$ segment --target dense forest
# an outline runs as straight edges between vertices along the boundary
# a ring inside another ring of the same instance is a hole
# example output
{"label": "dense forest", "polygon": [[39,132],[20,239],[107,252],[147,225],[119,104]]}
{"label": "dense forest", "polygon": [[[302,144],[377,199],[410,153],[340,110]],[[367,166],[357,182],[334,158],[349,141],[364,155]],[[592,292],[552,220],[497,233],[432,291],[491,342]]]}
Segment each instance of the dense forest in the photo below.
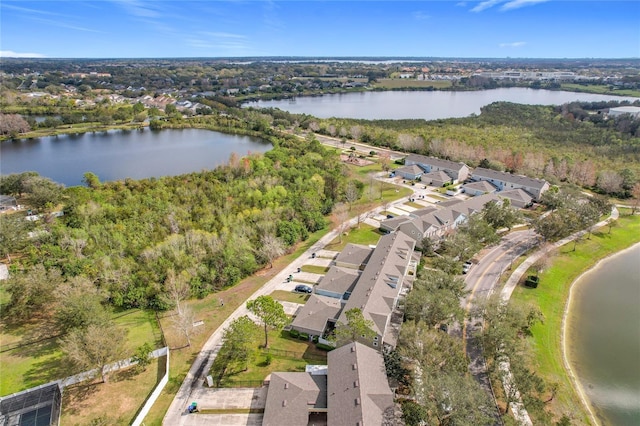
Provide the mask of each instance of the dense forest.
{"label": "dense forest", "polygon": [[[211,171],[171,177],[101,183],[94,174],[85,174],[86,187],[74,187],[63,190],[59,198],[65,216],[49,222],[26,243],[30,228],[11,219],[11,215],[0,216],[1,239],[25,253],[10,264],[20,283],[29,282],[28,276],[35,266],[42,263],[46,269],[58,271],[64,277],[85,276],[107,295],[108,300],[115,306],[163,309],[168,307],[163,284],[170,271],[188,282],[193,297],[202,297],[212,291],[234,284],[272,261],[273,257],[325,226],[325,217],[342,194],[347,180],[345,172],[336,155],[326,150],[314,139],[304,140],[292,137],[271,138],[275,148],[264,155],[251,155],[242,159],[232,156],[228,164]],[[0,192],[22,195],[27,202],[31,196],[29,182],[42,178],[27,174],[4,176],[0,182]],[[37,299],[29,295],[29,289],[8,287],[13,296],[9,309],[19,316]],[[51,211],[56,207],[53,199],[41,204],[41,212]]]}

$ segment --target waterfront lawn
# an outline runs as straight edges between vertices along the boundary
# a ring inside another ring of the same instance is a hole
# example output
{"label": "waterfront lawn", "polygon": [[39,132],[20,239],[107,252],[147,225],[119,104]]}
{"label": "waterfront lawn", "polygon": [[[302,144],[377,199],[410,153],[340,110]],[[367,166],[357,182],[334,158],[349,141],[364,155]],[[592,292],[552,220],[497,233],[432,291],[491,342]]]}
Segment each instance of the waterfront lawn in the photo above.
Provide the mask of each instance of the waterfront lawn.
{"label": "waterfront lawn", "polygon": [[562,90],[582,92],[590,93],[603,94],[622,96],[640,97],[640,90],[626,89],[618,89],[612,90],[609,85],[585,85],[574,83],[564,83],[560,85]]}
{"label": "waterfront lawn", "polygon": [[530,342],[534,359],[533,369],[544,379],[547,384],[557,383],[559,387],[555,399],[546,406],[558,420],[564,413],[572,417],[573,424],[590,424],[589,420],[568,375],[563,363],[563,351],[561,338],[563,314],[571,285],[578,276],[593,266],[597,261],[632,245],[640,240],[640,216],[620,216],[617,227],[613,227],[610,234],[607,226],[596,231],[590,239],[584,239],[577,244],[576,251],[573,251],[573,243],[566,244],[553,254],[551,266],[540,275],[540,283],[537,289],[530,289],[520,285],[515,289],[510,303],[521,304],[536,304],[544,315],[544,324],[536,324],[532,330],[533,336]]}

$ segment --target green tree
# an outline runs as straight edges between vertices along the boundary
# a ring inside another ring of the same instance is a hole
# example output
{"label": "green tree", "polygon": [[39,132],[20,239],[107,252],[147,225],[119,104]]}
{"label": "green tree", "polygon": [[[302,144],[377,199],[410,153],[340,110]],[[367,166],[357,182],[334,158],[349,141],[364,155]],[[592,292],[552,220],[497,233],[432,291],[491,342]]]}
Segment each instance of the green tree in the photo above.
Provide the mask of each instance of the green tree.
{"label": "green tree", "polygon": [[109,322],[109,314],[102,304],[105,299],[105,295],[96,288],[96,286],[85,277],[75,277],[70,280],[56,287],[55,295],[56,301],[55,316],[60,328],[64,330],[85,329],[92,325],[101,325]]}
{"label": "green tree", "polygon": [[408,295],[405,302],[405,315],[407,319],[422,322],[431,327],[441,324],[447,324],[453,321],[461,321],[464,316],[464,311],[460,305],[460,299],[467,294],[464,281],[456,277],[440,271],[427,271],[420,274],[414,283],[412,291]]}
{"label": "green tree", "polygon": [[101,183],[97,175],[91,172],[85,172],[83,176],[83,183],[85,183],[89,188],[96,189],[100,187]]}
{"label": "green tree", "polygon": [[511,203],[507,200],[503,200],[499,203],[491,201],[485,205],[481,213],[482,218],[495,229],[506,228],[510,230],[513,226],[522,220],[522,216],[516,209],[512,208]]}
{"label": "green tree", "polygon": [[151,363],[151,354],[153,350],[152,346],[147,342],[137,348],[132,360],[136,364],[136,368],[141,371],[145,371],[147,366]]}
{"label": "green tree", "polygon": [[9,255],[19,251],[26,247],[28,242],[28,232],[32,227],[32,223],[24,219],[24,216],[17,214],[4,214],[0,216],[0,256],[5,257],[5,256],[10,260]]}
{"label": "green tree", "polygon": [[62,341],[62,349],[73,363],[83,369],[98,369],[101,375],[103,384],[108,381],[108,372],[106,367],[111,363],[122,359],[125,355],[126,331],[117,327],[112,323],[104,323],[100,324],[91,324],[86,328],[73,329]]}
{"label": "green tree", "polygon": [[6,290],[10,296],[10,300],[3,314],[6,314],[6,318],[12,320],[22,320],[47,311],[52,303],[55,303],[55,298],[54,291],[63,281],[60,270],[53,268],[46,269],[42,264],[38,264],[29,270],[12,273],[6,283]]}
{"label": "green tree", "polygon": [[275,300],[270,296],[260,296],[257,298],[247,302],[247,309],[259,318],[262,323],[264,328],[265,341],[264,348],[268,347],[268,328],[281,329],[286,325],[289,319],[285,313],[282,304]]}
{"label": "green tree", "polygon": [[345,312],[346,323],[339,321],[338,322],[334,331],[333,337],[339,346],[360,340],[371,341],[376,337],[376,333],[373,329],[374,325],[373,321],[365,319],[361,310],[357,308],[353,308]]}

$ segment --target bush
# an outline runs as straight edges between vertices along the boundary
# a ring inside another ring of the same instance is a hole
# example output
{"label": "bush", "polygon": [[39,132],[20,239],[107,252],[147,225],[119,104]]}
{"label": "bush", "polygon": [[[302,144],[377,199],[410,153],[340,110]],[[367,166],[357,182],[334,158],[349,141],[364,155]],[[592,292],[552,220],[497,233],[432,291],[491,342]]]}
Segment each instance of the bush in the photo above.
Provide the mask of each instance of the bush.
{"label": "bush", "polygon": [[376,151],[372,151],[374,150],[370,151],[370,153],[368,153],[372,156],[375,156],[376,155]]}
{"label": "bush", "polygon": [[305,340],[308,341],[309,339],[309,334],[305,333],[301,333],[300,332],[299,337],[301,340]]}
{"label": "bush", "polygon": [[317,346],[316,347],[321,350],[330,351],[334,349],[336,349],[332,346],[320,343],[319,343],[315,345]]}
{"label": "bush", "polygon": [[427,413],[425,408],[413,401],[407,400],[402,402],[402,417],[405,422],[406,426],[418,426],[424,424],[427,418]]}
{"label": "bush", "polygon": [[271,353],[267,353],[265,357],[265,364],[268,365],[266,366],[271,365],[273,359],[273,355]]}
{"label": "bush", "polygon": [[291,337],[295,338],[299,337],[300,333],[300,332],[294,329],[288,330]]}

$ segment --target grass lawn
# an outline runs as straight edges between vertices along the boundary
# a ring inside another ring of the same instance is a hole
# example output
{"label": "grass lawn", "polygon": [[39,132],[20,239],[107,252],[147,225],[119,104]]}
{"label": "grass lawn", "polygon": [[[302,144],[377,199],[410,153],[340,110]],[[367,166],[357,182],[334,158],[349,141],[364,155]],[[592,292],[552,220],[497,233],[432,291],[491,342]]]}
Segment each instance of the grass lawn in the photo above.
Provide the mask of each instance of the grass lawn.
{"label": "grass lawn", "polygon": [[281,290],[275,290],[269,295],[275,300],[289,302],[303,304],[309,299],[309,294],[305,293],[290,292]]}
{"label": "grass lawn", "polygon": [[444,88],[451,87],[451,81],[441,80],[443,81],[437,80],[433,81],[429,80],[398,79],[379,79],[374,85],[375,88],[389,89],[412,88],[427,88],[431,87],[436,88]]}
{"label": "grass lawn", "polygon": [[347,235],[343,235],[341,240],[337,237],[326,246],[327,250],[340,251],[349,243],[365,245],[376,244],[381,236],[384,235],[379,229],[365,223],[361,223],[359,228],[353,228],[348,231]]}
{"label": "grass lawn", "polygon": [[432,194],[426,194],[427,197],[440,201],[446,201],[447,199],[447,198],[440,196]]}
{"label": "grass lawn", "polygon": [[265,379],[267,375],[275,371],[284,372],[288,372],[305,371],[306,364],[326,364],[326,356],[327,352],[317,349],[314,344],[303,340],[292,338],[287,331],[269,331],[269,349],[276,351],[290,351],[291,353],[287,356],[273,355],[270,363],[268,365],[266,355],[260,351],[260,347],[264,342],[264,333],[258,333],[255,343],[256,354],[252,358],[249,363],[247,370],[227,375],[223,378],[222,387],[233,387],[236,383],[241,386],[244,381],[261,381]]}
{"label": "grass lawn", "polygon": [[316,265],[304,265],[301,267],[301,271],[311,273],[324,275],[329,269],[329,267],[320,266]]}
{"label": "grass lawn", "polygon": [[144,372],[138,373],[133,367],[113,373],[109,377],[108,383],[103,384],[100,379],[75,385],[65,388],[63,393],[62,412],[60,424],[67,425],[87,425],[91,424],[108,426],[115,425],[129,425],[144,402],[164,373],[165,357],[161,357],[150,364]]}
{"label": "grass lawn", "polygon": [[533,337],[530,343],[534,359],[534,369],[548,383],[558,383],[559,387],[556,398],[547,407],[559,418],[563,413],[572,416],[572,424],[591,424],[564,368],[561,337],[562,319],[571,284],[579,275],[593,266],[599,260],[632,245],[640,240],[640,216],[621,216],[617,227],[613,227],[610,235],[606,226],[597,231],[590,239],[585,239],[578,243],[576,251],[572,252],[573,242],[561,247],[552,259],[552,265],[540,275],[540,286],[536,289],[530,289],[519,285],[514,292],[510,303],[523,304],[533,303],[538,306],[545,316],[544,324],[537,324],[532,329]]}
{"label": "grass lawn", "polygon": [[[56,325],[50,319],[40,318],[32,318],[29,322],[15,326],[2,323],[0,327],[0,339],[2,343],[0,357],[0,365],[2,365],[2,374],[0,374],[0,395],[6,395],[78,373],[66,360],[59,346],[59,338],[53,337],[58,333]],[[153,313],[141,310],[132,310],[114,314],[113,318],[117,325],[127,330],[127,350],[132,354],[136,348],[147,342],[156,347],[161,347],[161,336],[156,322]],[[25,345],[18,348],[21,343]]]}

